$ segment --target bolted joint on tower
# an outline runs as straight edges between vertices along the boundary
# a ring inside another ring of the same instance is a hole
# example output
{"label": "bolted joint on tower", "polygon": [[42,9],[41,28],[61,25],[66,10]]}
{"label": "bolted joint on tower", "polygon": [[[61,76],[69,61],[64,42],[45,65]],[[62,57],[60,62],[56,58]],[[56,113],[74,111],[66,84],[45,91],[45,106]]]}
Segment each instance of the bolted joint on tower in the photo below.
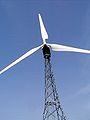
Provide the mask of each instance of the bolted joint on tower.
{"label": "bolted joint on tower", "polygon": [[43,120],[66,120],[66,117],[65,116],[59,100],[59,97],[57,92],[55,83],[53,73],[51,69],[51,65],[50,60],[51,54],[50,49],[46,44],[44,45],[42,51],[43,49],[43,53],[45,60],[45,103],[43,115]]}

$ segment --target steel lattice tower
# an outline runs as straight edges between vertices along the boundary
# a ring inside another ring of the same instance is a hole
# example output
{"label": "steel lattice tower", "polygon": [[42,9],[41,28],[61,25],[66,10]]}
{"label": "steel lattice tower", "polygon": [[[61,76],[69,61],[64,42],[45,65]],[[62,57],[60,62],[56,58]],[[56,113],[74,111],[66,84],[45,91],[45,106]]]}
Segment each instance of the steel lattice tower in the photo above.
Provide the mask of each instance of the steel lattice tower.
{"label": "steel lattice tower", "polygon": [[56,88],[55,82],[54,79],[53,73],[51,69],[50,56],[51,58],[50,48],[46,45],[44,45],[43,49],[43,53],[45,60],[45,106],[43,114],[43,120],[66,120],[66,118],[63,112],[63,110],[60,103],[58,95]]}

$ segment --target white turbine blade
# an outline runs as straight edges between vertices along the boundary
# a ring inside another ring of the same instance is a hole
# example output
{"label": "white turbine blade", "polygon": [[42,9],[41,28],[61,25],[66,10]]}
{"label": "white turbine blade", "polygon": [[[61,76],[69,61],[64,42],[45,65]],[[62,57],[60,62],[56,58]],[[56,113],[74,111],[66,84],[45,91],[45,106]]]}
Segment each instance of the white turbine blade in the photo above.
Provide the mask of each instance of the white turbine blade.
{"label": "white turbine blade", "polygon": [[47,42],[44,40],[48,39],[48,34],[45,28],[42,18],[40,14],[38,14],[39,18],[40,26],[41,34],[43,41],[44,44]]}
{"label": "white turbine blade", "polygon": [[73,47],[66,46],[57,44],[49,44],[47,45],[51,46],[52,50],[55,51],[62,51],[75,52],[85,53],[90,54],[90,50],[87,50]]}
{"label": "white turbine blade", "polygon": [[4,73],[6,71],[18,63],[32,54],[42,47],[43,45],[40,46],[35,48],[34,48],[30,50],[19,58],[13,62],[9,65],[4,68],[4,69],[0,71],[0,74]]}

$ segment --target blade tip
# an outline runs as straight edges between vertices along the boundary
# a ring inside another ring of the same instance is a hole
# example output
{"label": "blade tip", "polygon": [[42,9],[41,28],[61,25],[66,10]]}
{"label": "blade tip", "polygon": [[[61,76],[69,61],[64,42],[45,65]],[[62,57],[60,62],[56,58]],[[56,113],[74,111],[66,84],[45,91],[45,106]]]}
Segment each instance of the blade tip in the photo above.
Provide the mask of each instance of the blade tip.
{"label": "blade tip", "polygon": [[39,16],[41,16],[39,12],[38,15]]}

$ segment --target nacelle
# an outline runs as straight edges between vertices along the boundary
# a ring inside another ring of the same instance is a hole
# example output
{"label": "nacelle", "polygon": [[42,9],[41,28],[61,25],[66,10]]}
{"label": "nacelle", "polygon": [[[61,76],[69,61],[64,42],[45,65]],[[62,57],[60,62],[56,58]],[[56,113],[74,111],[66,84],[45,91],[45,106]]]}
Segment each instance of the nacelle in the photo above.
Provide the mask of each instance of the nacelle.
{"label": "nacelle", "polygon": [[50,52],[50,48],[45,44],[43,47],[42,51],[43,49],[43,51],[44,58],[48,58],[46,59],[50,58],[51,54]]}

